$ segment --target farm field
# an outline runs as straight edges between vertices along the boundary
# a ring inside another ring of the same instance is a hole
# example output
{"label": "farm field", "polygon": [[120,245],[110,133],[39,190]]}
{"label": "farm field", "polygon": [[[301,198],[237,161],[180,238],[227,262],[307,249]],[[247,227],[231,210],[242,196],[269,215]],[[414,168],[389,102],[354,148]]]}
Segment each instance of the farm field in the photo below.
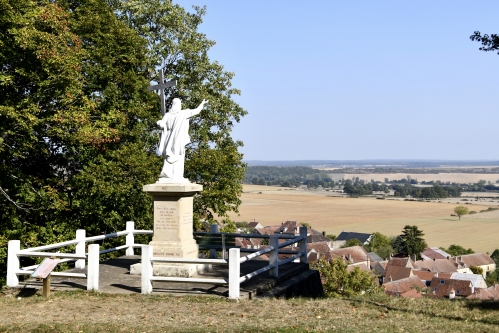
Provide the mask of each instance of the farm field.
{"label": "farm field", "polygon": [[[294,190],[277,187],[245,185],[239,216],[232,213],[231,218],[235,221],[257,221],[264,225],[277,225],[288,220],[294,220],[310,223],[314,229],[337,235],[342,231],[369,232],[379,232],[391,236],[399,235],[405,225],[417,225],[425,234],[425,238],[429,246],[446,247],[452,244],[457,244],[478,251],[487,251],[491,253],[494,249],[499,248],[497,237],[499,233],[499,211],[488,212],[465,216],[459,221],[457,217],[450,217],[458,202],[425,202],[367,198],[352,198],[337,196],[332,197],[330,192],[321,191]],[[478,212],[492,206],[497,207],[497,201],[492,203],[479,201],[474,201],[468,205],[470,209]]]}

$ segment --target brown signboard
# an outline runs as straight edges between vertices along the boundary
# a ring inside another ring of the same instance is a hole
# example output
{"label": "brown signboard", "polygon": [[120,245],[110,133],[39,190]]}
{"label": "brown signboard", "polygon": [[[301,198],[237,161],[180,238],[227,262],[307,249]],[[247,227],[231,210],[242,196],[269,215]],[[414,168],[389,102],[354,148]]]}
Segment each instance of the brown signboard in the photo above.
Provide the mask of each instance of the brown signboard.
{"label": "brown signboard", "polygon": [[59,263],[60,259],[55,259],[47,258],[43,260],[43,261],[36,269],[32,274],[31,276],[35,278],[40,278],[45,279],[52,271],[58,263]]}

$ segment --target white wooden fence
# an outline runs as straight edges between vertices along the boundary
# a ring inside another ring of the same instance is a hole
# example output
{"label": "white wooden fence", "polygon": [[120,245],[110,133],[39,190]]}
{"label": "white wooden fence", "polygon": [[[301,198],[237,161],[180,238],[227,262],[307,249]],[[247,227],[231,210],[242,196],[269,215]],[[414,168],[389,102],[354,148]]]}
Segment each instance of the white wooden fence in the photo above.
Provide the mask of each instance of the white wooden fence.
{"label": "white wooden fence", "polygon": [[[7,287],[19,287],[19,275],[31,275],[38,265],[20,267],[19,257],[50,257],[61,258],[60,262],[75,261],[75,268],[85,268],[87,260],[88,265],[87,273],[51,272],[52,276],[79,278],[87,278],[87,290],[99,290],[99,264],[100,254],[126,249],[126,257],[134,254],[133,248],[142,248],[142,263],[141,292],[146,295],[152,292],[152,281],[158,281],[202,283],[229,285],[229,298],[236,299],[240,297],[240,284],[270,269],[270,275],[277,278],[279,274],[279,266],[297,260],[303,263],[307,263],[307,227],[301,227],[299,235],[280,234],[276,235],[238,234],[223,234],[227,237],[254,238],[270,238],[270,246],[260,250],[233,248],[229,249],[229,258],[225,260],[225,243],[223,243],[223,254],[222,259],[211,258],[207,259],[172,258],[154,257],[152,246],[141,244],[135,244],[134,234],[153,234],[152,230],[135,230],[133,221],[127,221],[126,230],[98,236],[86,237],[86,231],[82,229],[76,231],[76,238],[70,241],[20,250],[20,240],[11,240],[8,244],[7,269]],[[219,278],[188,278],[153,276],[152,262],[197,264],[218,265],[229,265],[229,275],[227,279]],[[267,253],[269,254],[269,265],[240,277],[240,265],[245,262]],[[88,244],[88,253],[85,252],[86,243],[121,236],[126,236],[125,245],[99,250],[99,244]],[[76,245],[74,253],[43,252],[72,245]],[[299,243],[299,251],[278,250],[296,243]],[[289,258],[279,260],[279,253],[291,254]],[[251,254],[241,257],[239,252],[252,252]],[[217,228],[210,229],[217,234]],[[195,233],[209,235],[214,233]],[[211,251],[212,258],[216,252]],[[281,244],[278,240],[284,240]]]}
{"label": "white wooden fence", "polygon": [[[260,250],[245,249],[233,248],[229,249],[229,259],[198,259],[176,258],[154,257],[152,246],[142,246],[142,254],[141,291],[144,295],[152,292],[152,281],[159,281],[201,283],[229,285],[229,299],[236,299],[240,297],[240,284],[260,274],[270,270],[271,276],[277,278],[279,274],[279,266],[293,261],[298,260],[302,263],[307,263],[307,227],[301,227],[299,236],[286,234],[268,235],[246,234],[225,234],[226,237],[255,238],[270,238],[270,246]],[[218,278],[187,278],[173,277],[153,276],[153,262],[172,263],[199,264],[224,265],[229,265],[229,270],[228,279]],[[245,262],[267,253],[269,253],[269,264],[266,266],[240,277],[240,265]],[[279,251],[279,249],[295,244],[299,243],[299,251]],[[289,258],[279,260],[279,253],[292,254]],[[240,251],[254,253],[241,257]],[[211,233],[203,233],[208,236]],[[285,241],[280,243],[280,239]]]}
{"label": "white wooden fence", "polygon": [[[100,254],[126,249],[126,256],[134,255],[133,249],[142,247],[144,244],[135,244],[134,239],[134,234],[152,234],[153,232],[149,230],[135,230],[133,221],[126,222],[126,230],[114,233],[90,237],[86,237],[86,231],[82,229],[76,231],[76,239],[39,247],[29,248],[20,250],[20,240],[10,240],[8,243],[7,268],[7,287],[19,287],[19,275],[31,275],[38,265],[34,265],[25,267],[20,267],[20,262],[19,257],[49,257],[62,258],[59,263],[71,261],[75,261],[75,268],[85,268],[87,259],[88,264],[87,273],[51,272],[52,276],[79,278],[87,278],[87,290],[98,290],[99,286],[99,268]],[[88,253],[86,253],[86,243],[126,235],[125,245],[102,250],[99,250],[99,244],[88,244]],[[43,252],[72,245],[76,245],[75,253]]]}

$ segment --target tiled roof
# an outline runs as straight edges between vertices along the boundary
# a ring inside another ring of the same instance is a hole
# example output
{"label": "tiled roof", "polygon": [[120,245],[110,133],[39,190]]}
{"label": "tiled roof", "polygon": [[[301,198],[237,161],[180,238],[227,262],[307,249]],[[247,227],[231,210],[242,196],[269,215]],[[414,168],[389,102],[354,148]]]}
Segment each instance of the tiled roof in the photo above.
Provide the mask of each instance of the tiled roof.
{"label": "tiled roof", "polygon": [[370,257],[373,261],[379,262],[384,261],[386,260],[382,258],[379,255],[374,252],[370,252],[368,253]]}
{"label": "tiled roof", "polygon": [[351,239],[357,239],[363,243],[367,242],[372,235],[372,234],[361,233],[353,232],[341,232],[338,236],[336,240],[337,241],[347,241]]}
{"label": "tiled roof", "polygon": [[312,234],[307,237],[307,241],[308,243],[323,242],[332,242],[332,240],[327,237],[326,237],[321,234],[317,235],[318,234]]}
{"label": "tiled roof", "polygon": [[496,298],[495,296],[486,289],[479,288],[474,290],[476,291],[465,298],[470,299],[490,300],[495,300]]}
{"label": "tiled roof", "polygon": [[404,293],[400,294],[401,297],[406,298],[421,298],[423,297],[420,292],[415,289],[413,289]]}
{"label": "tiled roof", "polygon": [[418,276],[421,280],[426,281],[431,281],[433,278],[435,274],[433,272],[427,271],[413,270],[413,274],[416,276]]}
{"label": "tiled roof", "polygon": [[357,264],[352,264],[347,266],[347,271],[349,272],[353,271],[357,266],[361,271],[371,272],[370,268],[368,268],[364,263],[361,263]]}
{"label": "tiled roof", "polygon": [[490,256],[485,253],[474,253],[476,254],[472,254],[457,256],[457,260],[465,263],[467,267],[473,266],[477,266],[488,265],[494,264],[494,262],[490,257]]}
{"label": "tiled roof", "polygon": [[387,262],[385,261],[383,262],[371,262],[371,266],[374,271],[376,275],[381,276],[385,275],[384,274]]}
{"label": "tiled roof", "polygon": [[253,248],[253,244],[247,239],[241,238],[235,238],[235,245],[240,247],[243,248]]}
{"label": "tiled roof", "polygon": [[268,227],[260,228],[253,229],[255,232],[261,235],[266,235],[264,234],[271,235],[272,235],[276,232],[274,231],[280,227],[277,226],[266,226]]}
{"label": "tiled roof", "polygon": [[439,259],[449,259],[447,258],[452,256],[451,255],[436,247],[427,247],[429,248],[425,248],[423,252],[421,253],[421,257],[426,260]]}
{"label": "tiled roof", "polygon": [[409,258],[390,258],[390,259],[387,264],[387,268],[389,266],[408,267],[413,268],[417,268],[413,260]]}
{"label": "tiled roof", "polygon": [[354,246],[352,247],[336,249],[331,251],[331,255],[334,257],[341,257],[346,258],[351,257],[353,263],[365,262],[368,258],[368,254],[366,250],[362,247],[360,246]]}
{"label": "tiled roof", "polygon": [[391,266],[387,266],[384,273],[385,280],[383,281],[389,281],[390,277],[392,281],[395,281],[410,277],[414,275],[412,272],[412,268],[408,267]]}
{"label": "tiled roof", "polygon": [[430,285],[431,291],[433,294],[439,297],[449,296],[450,291],[454,290],[456,296],[461,296],[465,297],[471,295],[472,291],[472,285],[470,281],[462,280],[457,280],[449,279],[438,277],[434,277]]}
{"label": "tiled roof", "polygon": [[303,226],[297,221],[285,221],[277,230],[276,228],[275,233],[281,233],[292,234],[299,233],[299,228]]}
{"label": "tiled roof", "polygon": [[479,288],[475,288],[475,293],[472,294],[467,297],[468,299],[472,299],[493,300],[498,300],[499,298],[499,285],[495,285],[485,289]]}
{"label": "tiled roof", "polygon": [[416,288],[420,288],[422,289],[426,287],[424,283],[416,276],[412,276],[407,278],[395,281],[384,283],[383,285],[386,294],[391,295],[398,296],[411,290]]}
{"label": "tiled roof", "polygon": [[470,281],[475,288],[487,288],[486,282],[481,274],[474,274],[460,273],[454,272],[456,273],[452,273],[450,278],[452,279],[459,280],[465,280]]}
{"label": "tiled roof", "polygon": [[317,259],[313,261],[313,257],[309,257],[309,261],[312,262],[317,261],[319,257],[320,258],[325,258],[323,259],[328,260],[332,259],[331,253],[330,252],[331,250],[327,242],[318,242],[314,243],[308,243],[307,246],[307,253],[313,250],[317,253]]}
{"label": "tiled roof", "polygon": [[258,222],[251,222],[247,224],[246,228],[249,229],[262,228],[262,225]]}
{"label": "tiled roof", "polygon": [[452,273],[453,272],[457,272],[456,266],[454,264],[451,260],[445,259],[437,259],[433,260],[418,260],[416,263],[417,268],[421,270],[426,270],[428,271],[441,273],[442,272]]}

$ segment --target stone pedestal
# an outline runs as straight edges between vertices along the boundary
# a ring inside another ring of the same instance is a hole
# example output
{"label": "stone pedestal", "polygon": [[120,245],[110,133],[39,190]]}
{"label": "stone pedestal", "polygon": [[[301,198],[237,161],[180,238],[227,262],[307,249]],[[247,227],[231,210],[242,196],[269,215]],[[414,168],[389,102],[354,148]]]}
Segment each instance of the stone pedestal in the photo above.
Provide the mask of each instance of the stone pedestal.
{"label": "stone pedestal", "polygon": [[[193,199],[194,195],[203,189],[202,185],[185,182],[181,183],[160,183],[145,185],[142,190],[152,195],[154,203],[154,232],[152,240],[149,245],[153,246],[153,256],[158,257],[181,258],[198,258],[198,246],[193,237]],[[204,265],[161,263],[153,263],[153,274],[163,276],[190,277],[207,269]]]}

